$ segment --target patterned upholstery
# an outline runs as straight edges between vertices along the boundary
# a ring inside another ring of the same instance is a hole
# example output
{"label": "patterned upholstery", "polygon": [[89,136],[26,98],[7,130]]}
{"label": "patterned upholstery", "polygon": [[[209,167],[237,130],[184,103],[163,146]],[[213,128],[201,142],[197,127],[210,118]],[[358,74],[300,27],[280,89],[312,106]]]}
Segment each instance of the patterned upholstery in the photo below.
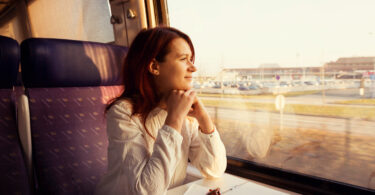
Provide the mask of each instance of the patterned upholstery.
{"label": "patterned upholstery", "polygon": [[121,92],[121,87],[115,86],[113,87],[47,88],[39,88],[29,89],[29,97],[31,117],[31,123],[33,147],[33,154],[35,161],[34,165],[36,170],[40,188],[42,192],[50,194],[64,194],[71,193],[73,194],[86,193],[90,194],[106,169],[107,163],[107,148],[106,127],[104,115],[104,108],[108,100]]}
{"label": "patterned upholstery", "polygon": [[[120,73],[120,67],[127,51],[125,47],[113,46],[105,44],[65,40],[43,39],[32,39],[32,42],[23,43],[22,57],[28,60],[22,59],[23,77],[25,86],[28,86],[27,90],[29,101],[34,166],[37,179],[38,193],[45,194],[93,194],[96,184],[107,169],[107,148],[106,125],[104,109],[108,101],[122,92]],[[44,74],[42,79],[31,75],[43,68]],[[63,59],[58,63],[52,59]],[[104,55],[107,53],[116,53],[116,55]],[[60,53],[46,51],[56,51],[56,47]],[[88,47],[91,52],[86,52]],[[54,74],[53,78],[49,74]],[[41,62],[46,64],[39,64]]]}
{"label": "patterned upholstery", "polygon": [[0,162],[0,173],[2,174],[0,178],[0,194],[30,194],[26,168],[22,154],[17,129],[15,113],[14,94],[12,87],[15,83],[19,62],[19,48],[18,44],[15,40],[5,37],[0,36],[0,149],[1,153]]}

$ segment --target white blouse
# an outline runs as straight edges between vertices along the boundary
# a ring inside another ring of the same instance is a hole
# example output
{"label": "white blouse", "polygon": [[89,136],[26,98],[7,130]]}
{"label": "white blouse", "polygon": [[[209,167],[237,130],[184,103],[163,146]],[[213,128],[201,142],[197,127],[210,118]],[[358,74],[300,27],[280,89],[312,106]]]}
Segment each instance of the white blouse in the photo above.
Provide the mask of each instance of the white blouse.
{"label": "white blouse", "polygon": [[219,177],[224,173],[227,163],[225,148],[216,129],[212,134],[207,134],[201,133],[198,129],[198,122],[195,120],[186,119],[181,130],[181,134],[169,126],[164,124],[167,115],[166,111],[160,108],[156,108],[151,111],[146,121],[146,125],[150,133],[157,139],[154,140],[147,134],[139,116],[131,116],[132,106],[128,101],[124,100],[116,103],[111,107],[107,113],[107,134],[109,142],[108,151],[108,170],[99,183],[96,190],[96,194],[165,194],[168,189],[182,184],[186,176],[186,171],[189,158],[192,165],[196,167],[201,172],[204,177]]}

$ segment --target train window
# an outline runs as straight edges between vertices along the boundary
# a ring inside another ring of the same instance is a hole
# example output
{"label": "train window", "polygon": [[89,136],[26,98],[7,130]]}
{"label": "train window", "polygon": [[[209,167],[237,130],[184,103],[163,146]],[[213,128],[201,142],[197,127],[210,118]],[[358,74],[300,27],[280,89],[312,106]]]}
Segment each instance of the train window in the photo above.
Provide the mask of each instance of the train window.
{"label": "train window", "polygon": [[187,3],[181,0],[172,0],[167,2],[171,27],[178,28],[190,35],[196,47],[196,64],[198,71],[195,76],[194,87],[210,111],[226,147],[228,156],[267,166],[373,190],[375,190],[375,29],[373,24],[375,3],[371,0],[351,1],[298,1],[294,0],[278,1],[243,1],[191,0]]}

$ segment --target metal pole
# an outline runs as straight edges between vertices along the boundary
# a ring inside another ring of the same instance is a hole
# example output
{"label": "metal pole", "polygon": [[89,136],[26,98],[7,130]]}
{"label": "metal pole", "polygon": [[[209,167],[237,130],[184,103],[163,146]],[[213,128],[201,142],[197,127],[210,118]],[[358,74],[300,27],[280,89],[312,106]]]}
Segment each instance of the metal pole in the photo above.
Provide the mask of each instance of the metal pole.
{"label": "metal pole", "polygon": [[322,76],[322,81],[323,85],[321,86],[323,86],[322,93],[322,101],[324,105],[326,101],[325,100],[325,73],[324,64],[321,70]]}
{"label": "metal pole", "polygon": [[214,107],[214,117],[215,123],[214,121],[216,128],[220,128],[218,126],[218,107]]}
{"label": "metal pole", "polygon": [[372,86],[371,89],[372,87],[371,91],[372,95],[371,93],[371,98],[375,98],[375,62],[372,63],[374,63],[373,67],[374,65],[373,70],[374,68],[373,73],[371,78],[370,76],[371,86]]}

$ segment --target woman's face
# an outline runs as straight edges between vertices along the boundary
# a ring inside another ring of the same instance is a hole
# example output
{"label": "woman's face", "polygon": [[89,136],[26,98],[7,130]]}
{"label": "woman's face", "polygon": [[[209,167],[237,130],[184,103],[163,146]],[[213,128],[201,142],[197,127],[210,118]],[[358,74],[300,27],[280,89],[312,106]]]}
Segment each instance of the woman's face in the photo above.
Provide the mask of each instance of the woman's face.
{"label": "woman's face", "polygon": [[194,65],[191,60],[192,58],[192,53],[188,43],[182,38],[173,39],[169,45],[169,52],[164,58],[164,62],[156,62],[159,70],[159,74],[155,78],[156,85],[158,88],[159,93],[164,94],[168,92],[173,89],[187,90],[192,88],[192,74],[196,71],[196,67]]}

